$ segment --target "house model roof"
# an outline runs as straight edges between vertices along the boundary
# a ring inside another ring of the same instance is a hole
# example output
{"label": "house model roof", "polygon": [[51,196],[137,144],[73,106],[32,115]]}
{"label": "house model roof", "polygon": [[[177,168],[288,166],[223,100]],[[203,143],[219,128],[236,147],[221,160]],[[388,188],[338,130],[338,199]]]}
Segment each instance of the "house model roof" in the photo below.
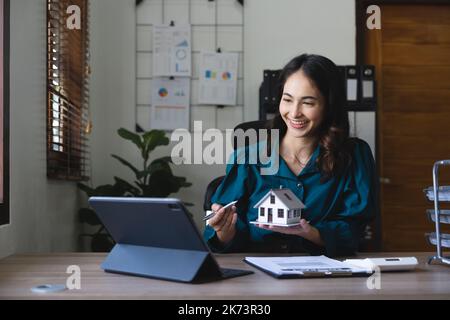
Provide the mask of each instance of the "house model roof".
{"label": "house model roof", "polygon": [[271,189],[259,202],[255,204],[254,208],[258,207],[272,194],[276,196],[288,209],[296,209],[300,208],[301,209],[306,208],[306,207],[303,203],[290,189],[284,188],[282,189]]}

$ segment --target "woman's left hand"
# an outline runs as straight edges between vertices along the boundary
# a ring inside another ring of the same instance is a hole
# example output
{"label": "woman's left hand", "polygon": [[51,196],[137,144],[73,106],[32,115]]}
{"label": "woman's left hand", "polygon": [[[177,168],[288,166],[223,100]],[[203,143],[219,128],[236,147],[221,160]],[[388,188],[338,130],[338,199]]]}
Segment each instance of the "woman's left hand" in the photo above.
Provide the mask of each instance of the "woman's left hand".
{"label": "woman's left hand", "polygon": [[302,218],[299,225],[287,227],[276,226],[272,225],[259,224],[255,225],[262,229],[269,230],[275,232],[292,235],[296,235],[304,238],[320,246],[324,246],[324,243],[317,228],[310,225],[309,222]]}

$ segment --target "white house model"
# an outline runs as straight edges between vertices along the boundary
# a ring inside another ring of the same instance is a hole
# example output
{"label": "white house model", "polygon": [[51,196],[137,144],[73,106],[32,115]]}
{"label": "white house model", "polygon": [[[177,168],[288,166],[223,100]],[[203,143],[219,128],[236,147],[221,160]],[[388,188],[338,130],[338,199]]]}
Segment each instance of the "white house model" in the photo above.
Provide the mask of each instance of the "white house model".
{"label": "white house model", "polygon": [[290,189],[272,189],[253,207],[258,209],[258,220],[251,223],[284,226],[289,226],[299,224],[301,217],[301,210],[305,208],[305,206]]}

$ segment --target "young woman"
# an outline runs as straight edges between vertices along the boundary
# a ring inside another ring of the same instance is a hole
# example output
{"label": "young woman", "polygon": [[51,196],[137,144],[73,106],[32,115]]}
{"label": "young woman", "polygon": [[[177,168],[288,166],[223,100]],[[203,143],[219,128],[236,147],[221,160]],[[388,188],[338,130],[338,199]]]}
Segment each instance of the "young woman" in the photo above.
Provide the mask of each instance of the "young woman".
{"label": "young woman", "polygon": [[[374,161],[370,148],[367,143],[359,139],[349,138],[349,128],[348,115],[344,107],[345,101],[342,81],[337,67],[332,61],[322,56],[303,54],[290,61],[283,69],[280,76],[280,95],[279,114],[271,123],[270,128],[279,130],[280,135],[278,172],[273,175],[260,175],[260,164],[228,164],[226,176],[212,198],[212,210],[217,211],[217,215],[209,221],[204,233],[204,237],[214,252],[306,252],[331,256],[352,254],[357,250],[361,236],[367,224],[375,214],[376,192],[376,177]],[[257,219],[258,211],[254,206],[271,189],[279,189],[280,185],[291,190],[306,206],[302,211],[302,218],[300,225],[291,227],[279,227],[249,224]],[[220,204],[224,205],[234,200],[239,200],[237,204],[224,210]]]}

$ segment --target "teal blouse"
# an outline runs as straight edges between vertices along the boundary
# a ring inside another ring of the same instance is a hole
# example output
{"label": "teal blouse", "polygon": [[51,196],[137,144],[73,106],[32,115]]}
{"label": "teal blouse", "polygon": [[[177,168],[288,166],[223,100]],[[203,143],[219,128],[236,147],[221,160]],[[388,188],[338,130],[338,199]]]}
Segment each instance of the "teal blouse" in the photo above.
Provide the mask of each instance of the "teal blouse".
{"label": "teal blouse", "polygon": [[[321,174],[317,165],[316,160],[320,152],[320,146],[317,147],[308,163],[298,176],[291,171],[281,156],[277,155],[279,159],[279,168],[277,173],[272,175],[261,175],[262,163],[250,164],[248,160],[243,163],[228,163],[226,171],[226,176],[212,197],[212,203],[218,203],[224,205],[235,200],[239,200],[236,206],[238,215],[237,227],[237,233],[233,240],[224,247],[220,245],[213,228],[206,226],[204,233],[204,238],[213,251],[222,253],[233,252],[270,251],[279,246],[286,252],[307,252],[314,255],[323,254],[330,256],[347,255],[353,254],[357,251],[362,234],[367,224],[375,215],[376,203],[376,171],[373,157],[369,145],[361,139],[355,139],[355,145],[353,151],[352,162],[341,176],[334,177],[325,182],[321,182]],[[302,218],[306,219],[319,231],[326,247],[320,247],[305,239],[298,236],[286,235],[259,228],[248,222],[256,220],[258,212],[254,206],[271,189],[277,189],[281,187],[290,189],[307,206],[302,211]],[[237,150],[233,156],[243,150]]]}

